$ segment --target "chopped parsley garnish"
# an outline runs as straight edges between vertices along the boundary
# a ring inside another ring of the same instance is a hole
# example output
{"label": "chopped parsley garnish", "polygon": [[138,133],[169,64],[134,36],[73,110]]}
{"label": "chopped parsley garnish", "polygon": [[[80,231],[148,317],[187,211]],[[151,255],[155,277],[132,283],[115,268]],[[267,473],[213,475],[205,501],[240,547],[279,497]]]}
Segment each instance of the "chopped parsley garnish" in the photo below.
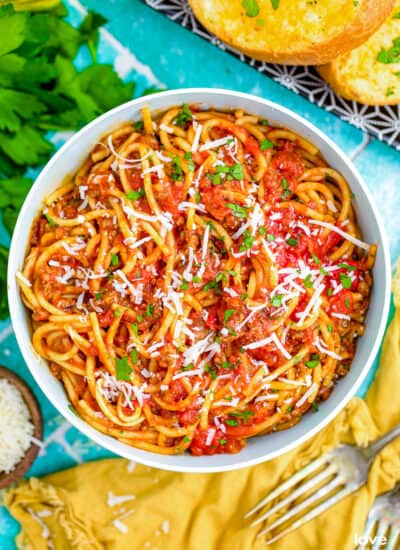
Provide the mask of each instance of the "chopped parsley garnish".
{"label": "chopped parsley garnish", "polygon": [[118,380],[130,381],[130,374],[132,373],[132,369],[129,364],[128,361],[128,357],[124,356],[126,357],[120,358],[115,358],[116,374],[117,381]]}
{"label": "chopped parsley garnish", "polygon": [[239,251],[242,252],[250,249],[252,246],[254,242],[254,238],[247,229],[244,233],[243,236],[243,240],[239,248]]}
{"label": "chopped parsley garnish", "polygon": [[216,379],[217,377],[217,372],[209,366],[207,364],[204,368],[204,371],[210,374],[210,375],[212,379]]}
{"label": "chopped parsley garnish", "polygon": [[185,371],[193,369],[194,367],[193,363],[189,363],[189,364],[183,367],[184,372]]}
{"label": "chopped parsley garnish", "polygon": [[254,411],[250,410],[246,410],[242,412],[234,412],[230,413],[229,412],[230,416],[240,417],[244,419],[247,422],[250,416],[255,416],[255,415]]}
{"label": "chopped parsley garnish", "polygon": [[314,401],[312,404],[312,408],[314,412],[317,412],[319,409],[318,403]]}
{"label": "chopped parsley garnish", "polygon": [[260,227],[259,230],[259,234],[263,236],[265,235],[266,231],[267,230],[263,227]]}
{"label": "chopped parsley garnish", "polygon": [[119,309],[115,309],[114,312],[114,317],[119,317],[121,314],[121,310]]}
{"label": "chopped parsley garnish", "polygon": [[51,227],[55,227],[56,226],[56,222],[49,216],[46,212],[45,216],[48,222]]}
{"label": "chopped parsley garnish", "polygon": [[102,298],[103,291],[100,291],[95,294],[95,299],[97,300],[101,300]]}
{"label": "chopped parsley garnish", "polygon": [[183,279],[181,287],[181,290],[186,291],[188,289],[189,285],[188,281],[187,281],[184,279]]}
{"label": "chopped parsley garnish", "polygon": [[195,165],[192,159],[192,153],[190,152],[185,152],[184,154],[184,158],[187,162],[187,167],[189,171],[194,172],[195,170]]}
{"label": "chopped parsley garnish", "polygon": [[189,437],[185,435],[182,440],[184,443],[188,443],[190,442],[190,438]]}
{"label": "chopped parsley garnish", "polygon": [[243,293],[241,296],[241,300],[245,301],[248,297],[248,294],[247,293]]}
{"label": "chopped parsley garnish", "polygon": [[276,238],[273,234],[269,233],[267,233],[266,238],[267,236],[267,241],[269,242],[273,242]]}
{"label": "chopped parsley garnish", "polygon": [[286,410],[287,414],[288,413],[292,412],[293,408],[292,406],[288,406]]}
{"label": "chopped parsley garnish", "polygon": [[290,246],[297,246],[298,244],[298,240],[292,237],[289,237],[286,241],[286,243]]}
{"label": "chopped parsley garnish", "polygon": [[242,180],[245,177],[243,165],[239,163],[237,163],[230,168],[230,173],[234,179],[238,180]]}
{"label": "chopped parsley garnish", "polygon": [[242,2],[242,6],[245,10],[246,15],[249,17],[255,17],[259,14],[260,10],[259,8],[258,1],[256,0],[243,0]]}
{"label": "chopped parsley garnish", "polygon": [[320,273],[324,275],[325,276],[327,276],[329,274],[327,270],[325,269],[323,268],[325,267],[320,267],[319,269]]}
{"label": "chopped parsley garnish", "polygon": [[229,319],[236,313],[236,310],[232,309],[226,309],[224,313],[223,324],[226,324]]}
{"label": "chopped parsley garnish", "polygon": [[350,309],[351,305],[350,307],[350,301],[347,297],[345,300],[345,305],[347,309]]}
{"label": "chopped parsley garnish", "polygon": [[138,313],[137,318],[138,322],[142,322],[144,319],[143,315],[139,314]]}
{"label": "chopped parsley garnish", "polygon": [[141,121],[136,121],[133,125],[136,131],[142,131],[144,127],[144,125],[143,121],[139,120]]}
{"label": "chopped parsley garnish", "polygon": [[394,19],[400,19],[400,11],[396,13],[391,17]]}
{"label": "chopped parsley garnish", "polygon": [[352,285],[352,279],[347,275],[343,273],[340,273],[339,275],[340,281],[344,289],[350,289]]}
{"label": "chopped parsley garnish", "polygon": [[272,149],[274,147],[274,143],[268,139],[265,139],[260,142],[260,147],[261,151],[264,151],[268,149]]}
{"label": "chopped parsley garnish", "polygon": [[393,86],[386,88],[386,93],[384,94],[388,97],[391,96],[395,94],[395,90]]}
{"label": "chopped parsley garnish", "polygon": [[286,199],[292,192],[290,188],[289,187],[288,182],[286,179],[282,179],[281,182],[281,186],[283,191],[281,199]]}
{"label": "chopped parsley garnish", "polygon": [[136,348],[135,348],[131,350],[131,358],[134,365],[137,365],[138,361],[138,354]]}
{"label": "chopped parsley garnish", "polygon": [[280,0],[271,0],[271,4],[273,9],[276,10],[280,7],[279,6]]}
{"label": "chopped parsley garnish", "polygon": [[313,287],[313,283],[311,279],[311,274],[308,274],[304,279],[303,281],[306,288],[311,288]]}
{"label": "chopped parsley garnish", "polygon": [[351,265],[346,263],[341,263],[337,265],[339,266],[338,267],[345,269],[347,269],[349,271],[354,271],[356,270],[356,266]]}
{"label": "chopped parsley garnish", "polygon": [[226,424],[230,426],[234,426],[234,427],[238,426],[238,422],[236,420],[232,419],[226,419]]}
{"label": "chopped parsley garnish", "polygon": [[388,49],[382,48],[378,54],[376,58],[378,62],[385,64],[389,64],[396,63],[400,62],[400,36],[392,40],[392,46]]}
{"label": "chopped parsley garnish", "polygon": [[185,126],[186,123],[191,121],[193,120],[193,116],[188,104],[183,104],[181,110],[176,117],[173,122],[178,126]]}
{"label": "chopped parsley garnish", "polygon": [[227,361],[224,361],[221,366],[221,367],[225,369],[229,369],[234,368],[234,364],[233,366],[230,362]]}
{"label": "chopped parsley garnish", "polygon": [[220,439],[219,442],[220,445],[225,445],[227,444],[227,440],[225,439]]}
{"label": "chopped parsley garnish", "polygon": [[320,358],[318,354],[311,354],[311,356],[310,360],[305,362],[306,367],[310,368],[314,368],[318,366],[320,363]]}
{"label": "chopped parsley garnish", "polygon": [[243,207],[239,205],[231,203],[227,203],[226,206],[232,211],[233,215],[234,215],[239,218],[247,218],[248,214],[246,207]]}
{"label": "chopped parsley garnish", "polygon": [[265,119],[264,119],[260,121],[260,124],[263,126],[268,126],[269,124],[269,120]]}
{"label": "chopped parsley garnish", "polygon": [[328,332],[330,332],[331,334],[332,330],[332,324],[328,324],[327,327]]}
{"label": "chopped parsley garnish", "polygon": [[212,183],[214,186],[219,185],[223,183],[220,173],[214,173],[212,177]]}
{"label": "chopped parsley garnish", "polygon": [[295,356],[293,360],[293,364],[295,365],[299,363],[301,359],[301,356],[297,355],[298,356]]}
{"label": "chopped parsley garnish", "polygon": [[199,192],[197,191],[195,195],[195,198],[196,204],[199,204],[201,200],[201,196]]}
{"label": "chopped parsley garnish", "polygon": [[331,286],[329,289],[328,287],[327,294],[328,296],[332,296],[333,292],[333,290]]}
{"label": "chopped parsley garnish", "polygon": [[138,337],[138,324],[136,323],[132,323],[132,329],[135,336]]}
{"label": "chopped parsley garnish", "polygon": [[171,174],[171,176],[172,180],[177,181],[182,181],[183,179],[183,172],[181,164],[181,158],[176,155],[172,155],[172,166],[173,170]]}
{"label": "chopped parsley garnish", "polygon": [[146,314],[147,317],[149,317],[153,315],[155,307],[153,303],[152,305],[151,303],[147,305],[145,314]]}
{"label": "chopped parsley garnish", "polygon": [[119,258],[117,254],[111,253],[111,264],[114,266],[118,266],[119,264]]}
{"label": "chopped parsley garnish", "polygon": [[144,188],[140,188],[139,190],[132,190],[127,193],[126,196],[129,200],[134,200],[134,201],[138,200],[143,197],[144,197],[145,193],[145,192]]}
{"label": "chopped parsley garnish", "polygon": [[283,296],[282,294],[278,294],[278,295],[273,296],[270,301],[271,305],[274,307],[281,307],[282,303]]}
{"label": "chopped parsley garnish", "polygon": [[321,264],[321,260],[313,253],[311,253],[311,255],[314,261],[317,265],[320,265]]}

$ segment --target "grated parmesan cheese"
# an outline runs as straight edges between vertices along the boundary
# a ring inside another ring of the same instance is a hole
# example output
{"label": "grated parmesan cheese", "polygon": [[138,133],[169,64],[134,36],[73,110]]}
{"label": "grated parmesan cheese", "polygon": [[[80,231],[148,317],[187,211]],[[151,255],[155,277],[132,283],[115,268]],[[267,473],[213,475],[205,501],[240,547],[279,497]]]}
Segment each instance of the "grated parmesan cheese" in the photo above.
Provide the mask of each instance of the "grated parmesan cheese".
{"label": "grated parmesan cheese", "polygon": [[0,472],[10,473],[19,462],[20,462],[31,445],[34,431],[34,427],[31,420],[29,410],[20,392],[12,383],[5,379],[0,379]]}

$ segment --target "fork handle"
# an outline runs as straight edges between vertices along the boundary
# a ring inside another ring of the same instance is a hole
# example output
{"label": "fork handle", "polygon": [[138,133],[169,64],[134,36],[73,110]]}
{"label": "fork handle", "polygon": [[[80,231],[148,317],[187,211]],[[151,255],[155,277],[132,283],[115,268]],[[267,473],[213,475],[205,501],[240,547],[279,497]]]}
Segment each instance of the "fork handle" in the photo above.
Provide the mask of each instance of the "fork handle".
{"label": "fork handle", "polygon": [[393,429],[377,440],[364,449],[363,448],[364,454],[368,460],[372,460],[384,447],[390,443],[395,439],[400,436],[400,424]]}

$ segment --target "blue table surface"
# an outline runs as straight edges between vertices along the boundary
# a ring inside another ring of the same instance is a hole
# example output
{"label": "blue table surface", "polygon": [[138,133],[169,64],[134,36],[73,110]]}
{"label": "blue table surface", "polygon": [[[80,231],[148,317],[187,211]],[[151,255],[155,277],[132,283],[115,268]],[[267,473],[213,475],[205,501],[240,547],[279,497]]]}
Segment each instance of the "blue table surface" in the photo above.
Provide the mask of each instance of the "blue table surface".
{"label": "blue table surface", "polygon": [[[133,80],[137,83],[135,95],[140,95],[145,88],[151,85],[168,89],[200,86],[225,88],[247,92],[275,101],[295,111],[316,125],[337,143],[355,163],[369,188],[380,210],[387,232],[392,261],[400,254],[400,237],[398,212],[400,208],[400,186],[396,185],[400,163],[400,153],[304,99],[226,53],[197,37],[148,7],[138,0],[84,0],[83,5],[76,0],[67,0],[70,22],[79,23],[86,9],[93,9],[107,17],[108,23],[101,35],[98,61],[112,63],[126,80]],[[26,380],[34,390],[41,404],[44,420],[45,444],[27,476],[39,476],[87,461],[112,455],[89,440],[64,420],[52,406],[32,379],[19,351],[9,321],[0,322],[0,363],[15,371]],[[1,504],[1,495],[0,491],[0,550],[10,550],[15,548],[14,538],[20,527]],[[376,364],[358,394],[363,396],[373,378]],[[88,61],[87,52],[82,51],[77,60],[77,66],[84,66]],[[0,225],[0,242],[6,244],[9,240],[4,228]],[[62,143],[67,136],[57,134],[52,138],[57,145]]]}

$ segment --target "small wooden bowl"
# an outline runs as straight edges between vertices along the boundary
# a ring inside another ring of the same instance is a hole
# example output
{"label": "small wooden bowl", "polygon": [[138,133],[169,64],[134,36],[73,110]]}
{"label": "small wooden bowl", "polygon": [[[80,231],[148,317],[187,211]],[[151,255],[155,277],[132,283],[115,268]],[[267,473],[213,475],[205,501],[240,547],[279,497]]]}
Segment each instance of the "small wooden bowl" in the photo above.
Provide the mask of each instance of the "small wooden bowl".
{"label": "small wooden bowl", "polygon": [[[34,426],[34,431],[33,435],[37,440],[42,440],[43,432],[43,424],[41,412],[39,405],[33,393],[24,381],[14,373],[4,367],[0,367],[0,379],[5,378],[19,390],[30,411],[31,419]],[[10,473],[0,473],[0,489],[7,487],[22,477],[32,464],[38,453],[39,448],[36,444],[32,443],[22,460],[18,463]]]}

